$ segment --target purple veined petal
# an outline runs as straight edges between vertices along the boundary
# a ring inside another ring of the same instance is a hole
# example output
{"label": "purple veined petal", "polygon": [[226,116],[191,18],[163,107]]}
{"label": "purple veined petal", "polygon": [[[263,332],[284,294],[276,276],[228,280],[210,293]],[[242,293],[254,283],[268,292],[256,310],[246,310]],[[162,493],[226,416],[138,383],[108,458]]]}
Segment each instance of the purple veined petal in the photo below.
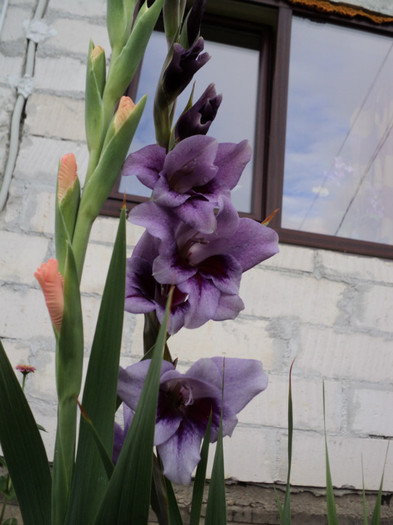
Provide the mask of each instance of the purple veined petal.
{"label": "purple veined petal", "polygon": [[[189,308],[189,304],[186,299],[183,303],[179,304],[172,308],[169,317],[167,330],[169,334],[173,335],[179,331],[184,325],[187,312]],[[158,321],[162,324],[165,312],[165,307],[157,306],[156,314],[157,314]]]}
{"label": "purple veined petal", "polygon": [[217,181],[231,190],[236,186],[245,167],[250,160],[252,155],[252,148],[246,139],[238,144],[234,143],[220,143],[218,149],[215,161],[215,163],[219,168],[217,175]]}
{"label": "purple veined petal", "polygon": [[157,419],[155,428],[154,443],[157,446],[161,445],[167,441],[177,432],[182,421],[182,417],[180,415],[176,415],[172,414],[166,417],[160,416],[160,408],[158,408]]}
{"label": "purple veined petal", "polygon": [[183,420],[175,434],[167,441],[156,447],[162,461],[164,468],[164,474],[168,479],[177,484],[188,485],[191,481],[192,473],[200,460],[200,448],[203,436],[194,430],[196,429],[187,421]]}
{"label": "purple veined petal", "polygon": [[165,148],[155,144],[144,147],[140,150],[129,155],[124,163],[121,175],[126,176],[134,175],[146,186],[152,189],[157,181],[165,160],[166,154]]}
{"label": "purple veined petal", "polygon": [[227,255],[218,255],[204,260],[198,266],[198,273],[205,279],[210,279],[216,288],[221,292],[227,294],[238,294],[242,272],[242,268],[235,258]]}
{"label": "purple veined petal", "polygon": [[206,257],[218,254],[229,254],[235,258],[241,266],[243,272],[251,268],[270,257],[278,252],[278,235],[274,230],[257,222],[252,219],[244,218],[240,218],[237,228],[230,237],[216,237],[213,235],[209,238],[204,250]]}
{"label": "purple veined petal", "polygon": [[134,413],[127,405],[123,403],[123,429],[119,424],[115,422],[114,431],[114,441],[112,459],[113,464],[116,464],[121,450],[132,420]]}
{"label": "purple veined petal", "polygon": [[[153,267],[153,276],[160,284],[171,284],[178,285],[192,278],[197,272],[197,268],[178,264],[176,253],[172,253],[160,255],[154,260]],[[183,290],[183,293],[188,293]]]}
{"label": "purple veined petal", "polygon": [[129,217],[130,222],[145,227],[150,235],[166,242],[172,241],[175,229],[180,220],[175,215],[171,210],[163,208],[151,201],[147,201],[138,205],[131,210]]}
{"label": "purple veined petal", "polygon": [[[268,376],[264,371],[261,361],[251,359],[229,358],[225,358],[224,385],[224,404],[230,406],[234,413],[238,413],[258,394],[266,389],[268,384]],[[210,358],[219,371],[223,370],[224,362],[224,357],[214,357]]]}
{"label": "purple veined petal", "polygon": [[127,260],[126,290],[125,297],[125,310],[131,313],[147,313],[152,311],[157,307],[154,301],[155,293],[155,284],[154,280],[151,276],[151,264],[140,257],[135,256]]}
{"label": "purple veined petal", "polygon": [[197,275],[183,283],[179,284],[179,289],[188,295],[189,308],[186,314],[184,326],[188,328],[197,328],[201,326],[209,320],[213,318],[217,309],[220,299],[221,293],[210,280],[203,279],[198,275]]}
{"label": "purple veined petal", "polygon": [[194,187],[202,186],[206,184],[216,176],[218,169],[214,163],[218,147],[218,142],[213,137],[209,137],[202,135],[195,135],[180,142],[173,150],[169,152],[165,160],[162,172],[165,173],[169,186],[176,191],[180,193],[186,193]]}
{"label": "purple veined petal", "polygon": [[152,200],[160,206],[174,208],[182,205],[189,198],[189,194],[183,194],[173,190],[169,185],[166,177],[161,176],[157,182],[152,193]]}
{"label": "purple veined petal", "polygon": [[244,304],[242,300],[238,295],[234,294],[222,294],[220,298],[219,304],[212,320],[219,321],[233,319],[235,319],[244,308]]}
{"label": "purple veined petal", "polygon": [[[118,386],[117,393],[118,395],[126,405],[134,411],[136,410],[139,399],[147,373],[150,364],[150,360],[143,360],[124,369],[120,366],[119,373]],[[162,367],[161,371],[162,373],[175,367],[165,359],[162,363]]]}
{"label": "purple veined petal", "polygon": [[192,228],[202,233],[210,234],[210,233],[214,232],[217,226],[217,222],[215,212],[217,205],[213,202],[206,200],[203,198],[191,198],[177,209],[175,211],[178,217]]}

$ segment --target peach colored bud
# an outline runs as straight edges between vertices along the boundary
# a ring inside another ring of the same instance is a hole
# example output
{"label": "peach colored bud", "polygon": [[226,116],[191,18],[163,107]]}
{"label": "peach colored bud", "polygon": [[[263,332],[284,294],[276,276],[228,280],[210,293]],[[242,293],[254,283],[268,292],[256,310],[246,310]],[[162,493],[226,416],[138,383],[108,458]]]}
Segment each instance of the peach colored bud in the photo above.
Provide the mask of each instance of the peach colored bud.
{"label": "peach colored bud", "polygon": [[94,47],[91,52],[91,60],[94,61],[98,58],[97,57],[101,55],[104,51],[102,47],[98,45]]}
{"label": "peach colored bud", "polygon": [[59,273],[57,260],[53,259],[49,259],[49,261],[42,264],[37,270],[34,275],[38,281],[42,289],[50,316],[53,324],[58,331],[60,331],[62,321],[64,306],[63,286],[64,282],[63,276]]}
{"label": "peach colored bud", "polygon": [[60,202],[62,201],[67,192],[73,185],[77,177],[77,166],[75,157],[73,153],[65,154],[61,159],[58,174],[58,198]]}
{"label": "peach colored bud", "polygon": [[118,108],[115,115],[114,121],[115,133],[119,130],[127,119],[135,107],[135,105],[131,98],[126,96],[122,96],[120,100]]}

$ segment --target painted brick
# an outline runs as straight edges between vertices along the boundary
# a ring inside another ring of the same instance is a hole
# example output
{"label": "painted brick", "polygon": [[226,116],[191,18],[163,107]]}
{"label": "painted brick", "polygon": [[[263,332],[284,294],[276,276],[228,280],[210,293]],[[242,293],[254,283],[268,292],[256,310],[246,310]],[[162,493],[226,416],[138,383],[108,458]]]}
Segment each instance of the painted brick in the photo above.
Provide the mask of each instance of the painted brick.
{"label": "painted brick", "polygon": [[393,261],[369,257],[346,254],[325,250],[320,250],[319,253],[324,273],[329,276],[347,276],[352,279],[356,278],[389,283],[393,283]]}
{"label": "painted brick", "polygon": [[321,279],[320,280],[310,277],[286,274],[282,272],[276,272],[265,269],[253,269],[243,275],[240,294],[246,306],[244,314],[268,317],[295,316],[304,322],[316,323],[326,325],[333,325],[339,313],[338,302],[345,289],[344,284]]}
{"label": "painted brick", "polygon": [[366,381],[387,382],[391,380],[393,367],[393,356],[391,340],[362,333],[337,333],[332,330],[327,330],[309,326],[301,326],[300,331],[300,349],[295,366],[308,376],[312,375],[334,378],[343,378]]}
{"label": "painted brick", "polygon": [[362,326],[376,329],[388,332],[392,332],[393,320],[393,287],[386,287],[379,285],[375,285],[368,290],[364,295],[363,300],[363,306],[359,321]]}
{"label": "painted brick", "polygon": [[36,421],[39,424],[45,428],[46,432],[41,432],[41,436],[46,450],[49,461],[53,461],[53,453],[55,444],[56,432],[56,421],[57,407],[55,403],[44,401],[27,396],[29,403]]}
{"label": "painted brick", "polygon": [[0,231],[0,280],[31,284],[35,282],[34,273],[45,257],[48,249],[49,241],[41,237],[36,237],[5,231]]}
{"label": "painted brick", "polygon": [[[54,235],[55,205],[55,194],[47,192],[40,192],[38,193],[32,193],[28,195],[27,204],[28,212],[22,215],[22,219],[26,225],[26,229],[32,231],[50,235]],[[29,222],[29,216],[31,217]]]}
{"label": "painted brick", "polygon": [[3,43],[14,43],[19,40],[24,43],[26,40],[26,35],[25,30],[22,23],[26,20],[30,20],[32,16],[32,11],[21,6],[13,6],[11,3],[6,10],[6,15],[3,28],[1,35],[1,39]]}
{"label": "painted brick", "polygon": [[54,137],[68,140],[85,141],[84,122],[84,102],[81,100],[75,100],[70,98],[60,97],[39,93],[33,93],[27,101],[26,110],[25,133],[47,137]]}
{"label": "painted brick", "polygon": [[104,245],[98,245],[90,243],[87,250],[84,268],[81,283],[81,290],[82,292],[102,294],[112,253],[112,248]]}
{"label": "painted brick", "polygon": [[13,339],[3,339],[2,342],[6,353],[12,367],[15,368],[19,364],[25,364],[29,365],[34,366],[33,361],[30,356],[30,345],[25,341],[20,341]]}
{"label": "painted brick", "polygon": [[[224,437],[225,476],[229,478],[234,478],[241,481],[259,482],[261,479],[268,483],[275,481],[275,464],[272,460],[275,456],[277,439],[277,435],[275,431],[270,429],[258,429],[239,426],[234,430],[232,437]],[[209,457],[213,457],[213,452],[209,452]]]}
{"label": "painted brick", "polygon": [[393,392],[380,389],[362,388],[360,387],[353,390],[348,390],[348,419],[349,427],[353,433],[375,436],[393,436],[393,419],[387,415],[387,411],[393,404]]}
{"label": "painted brick", "polygon": [[35,89],[51,90],[61,92],[73,92],[80,95],[84,94],[85,86],[86,64],[80,60],[74,59],[66,56],[61,59],[48,57],[44,58],[38,58],[36,62],[35,75]]}
{"label": "painted brick", "polygon": [[74,153],[77,161],[79,179],[83,182],[88,163],[88,153],[86,144],[69,141],[52,139],[41,137],[24,135],[21,144],[14,173],[14,177],[26,180],[34,180],[35,183],[40,182],[44,182],[52,186],[54,192],[56,187],[58,164],[62,156],[68,153]]}
{"label": "painted brick", "polygon": [[0,310],[2,314],[0,317],[0,337],[17,338],[23,340],[29,340],[33,338],[45,338],[53,336],[52,328],[42,292],[37,289],[22,288],[18,289],[3,286],[1,290],[0,299]]}
{"label": "painted brick", "polygon": [[[387,441],[376,439],[358,439],[346,436],[328,436],[328,444],[329,456],[333,485],[337,487],[346,487],[350,486],[358,489],[362,489],[362,462],[363,460],[365,486],[366,490],[378,490],[381,479],[387,447]],[[326,486],[324,438],[323,434],[295,431],[293,442],[293,458],[291,476],[292,485]],[[392,453],[390,449],[388,456],[385,470],[384,489],[390,491],[393,487],[393,458]],[[284,481],[286,474],[286,456],[287,440],[283,438],[281,453],[280,480]]]}
{"label": "painted brick", "polygon": [[[288,393],[289,373],[285,376],[280,376],[273,374],[269,374],[269,383],[267,389],[251,401],[239,415],[239,421],[255,425],[271,426],[288,429]],[[292,375],[292,391],[294,422],[294,429],[307,429],[313,431],[323,431],[323,413],[322,380],[300,378]],[[325,381],[326,405],[326,424],[330,431],[340,431],[341,425],[341,409],[343,402],[341,386],[337,381]]]}
{"label": "painted brick", "polygon": [[[99,216],[94,223],[91,232],[90,238],[92,242],[110,243],[112,246],[115,239],[118,225],[118,219],[116,218]],[[137,226],[127,221],[126,228],[126,238],[129,255],[131,254],[131,247],[135,246],[144,231],[144,227]]]}
{"label": "painted brick", "polygon": [[[256,320],[250,322],[238,319],[234,321],[209,322],[196,330],[183,329],[169,339],[168,345],[173,357],[178,358],[180,362],[189,364],[200,358],[216,356],[237,357],[241,356],[262,361],[265,369],[268,370],[275,367],[276,361],[279,357],[275,351],[274,342],[268,335],[266,321]],[[137,323],[131,349],[131,353],[135,355],[141,355],[141,346],[143,334],[143,315],[137,315]]]}
{"label": "painted brick", "polygon": [[54,20],[50,27],[57,32],[54,36],[42,44],[42,51],[49,49],[55,50],[59,53],[70,54],[77,54],[81,56],[87,56],[90,39],[97,45],[101,45],[109,56],[110,46],[106,28],[105,20],[102,20],[101,25],[91,23],[85,20],[64,18]]}
{"label": "painted brick", "polygon": [[83,17],[87,16],[92,17],[106,17],[106,8],[107,4],[106,0],[97,0],[85,2],[80,2],[80,0],[70,0],[66,3],[62,0],[51,0],[49,6],[50,10],[49,12],[52,16],[54,11],[58,11],[64,13],[76,15],[79,17]]}
{"label": "painted brick", "polygon": [[[7,126],[7,130],[10,123],[12,112],[14,107],[15,99],[16,99],[15,90],[10,87],[0,87],[0,126]],[[1,58],[0,60],[0,68],[1,66]]]}
{"label": "painted brick", "polygon": [[3,88],[4,87],[10,87],[10,82],[13,86],[18,83],[18,80],[21,76],[23,72],[23,57],[21,56],[13,57],[0,54],[0,83],[4,84]]}
{"label": "painted brick", "polygon": [[315,250],[308,248],[282,244],[280,242],[279,247],[280,252],[262,263],[262,267],[270,267],[288,269],[292,271],[313,272],[314,268],[314,256]]}

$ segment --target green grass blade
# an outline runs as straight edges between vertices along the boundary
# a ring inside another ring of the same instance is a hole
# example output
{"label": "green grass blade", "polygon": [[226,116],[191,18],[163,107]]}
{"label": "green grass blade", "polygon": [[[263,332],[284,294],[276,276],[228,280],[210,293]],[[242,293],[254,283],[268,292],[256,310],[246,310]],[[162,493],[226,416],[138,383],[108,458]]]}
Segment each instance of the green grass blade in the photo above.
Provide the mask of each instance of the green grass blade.
{"label": "green grass blade", "polygon": [[389,441],[388,444],[387,449],[386,451],[384,465],[382,474],[378,493],[377,498],[372,517],[371,524],[372,525],[379,525],[380,523],[381,506],[382,500],[382,494],[384,475],[386,464],[389,447]]}
{"label": "green grass blade", "polygon": [[326,474],[326,488],[327,510],[328,525],[338,525],[334,494],[331,475],[329,458],[328,453],[327,439],[326,430],[326,417],[325,394],[325,388],[323,382],[323,410],[324,426],[325,448]]}
{"label": "green grass blade", "polygon": [[193,489],[190,518],[190,525],[199,525],[200,521],[201,512],[204,489],[205,483],[209,449],[212,417],[212,413],[210,413],[209,419],[201,450],[201,458],[197,468]]}
{"label": "green grass blade", "polygon": [[363,456],[361,460],[362,472],[362,499],[363,515],[363,519],[364,525],[368,525],[367,513],[366,496],[365,492],[364,475],[363,458]]}
{"label": "green grass blade", "polygon": [[160,459],[153,453],[153,467],[152,476],[151,499],[151,506],[156,515],[160,525],[169,525],[169,516],[167,491],[166,484],[166,480],[163,474],[162,465]]}
{"label": "green grass blade", "polygon": [[173,288],[169,295],[165,315],[157,340],[155,348],[137,408],[123,446],[114,472],[109,483],[105,496],[96,521],[96,525],[106,525],[110,523],[119,523],[146,524],[148,519],[153,462],[153,445],[162,358],[165,346],[167,325],[173,292]]}
{"label": "green grass blade", "polygon": [[24,523],[30,525],[50,525],[51,521],[50,507],[51,501],[51,479],[48,462],[44,446],[38,428],[24,394],[0,341],[0,441],[20,507]]}
{"label": "green grass blade", "polygon": [[172,484],[169,480],[165,478],[166,480],[166,485],[168,501],[168,507],[169,521],[170,525],[183,525],[182,519],[173,488]]}
{"label": "green grass blade", "polygon": [[[88,367],[82,404],[92,423],[107,456],[112,457],[114,426],[114,415],[116,410],[117,384],[124,311],[126,259],[126,225],[125,208],[121,213],[118,229],[103,295]],[[79,523],[86,525],[93,523],[108,483],[108,476],[94,434],[86,421],[81,417],[80,430],[74,480],[71,499],[72,503],[68,511],[66,523],[72,525]]]}
{"label": "green grass blade", "polygon": [[226,505],[225,482],[223,446],[222,423],[222,418],[220,424],[211,478],[209,489],[206,512],[205,525],[226,525]]}

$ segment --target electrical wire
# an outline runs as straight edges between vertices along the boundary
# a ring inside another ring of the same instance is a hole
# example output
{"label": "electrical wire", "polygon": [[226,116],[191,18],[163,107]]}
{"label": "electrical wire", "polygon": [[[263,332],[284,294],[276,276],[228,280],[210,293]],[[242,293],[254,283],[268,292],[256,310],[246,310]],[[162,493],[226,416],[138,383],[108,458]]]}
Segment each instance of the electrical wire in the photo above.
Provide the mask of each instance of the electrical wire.
{"label": "electrical wire", "polygon": [[[11,121],[11,125],[9,147],[8,156],[3,179],[0,191],[0,212],[2,211],[6,202],[19,148],[19,140],[20,124],[23,110],[27,96],[25,94],[19,93],[16,100]],[[37,43],[32,39],[28,39],[24,76],[32,77],[34,73],[35,55]],[[34,21],[44,16],[49,0],[39,0],[33,17]],[[8,0],[6,0],[1,14],[0,23],[0,34],[2,29],[5,17],[5,12],[8,4]]]}
{"label": "electrical wire", "polygon": [[[378,69],[375,75],[357,112],[355,117],[352,122],[350,127],[347,132],[334,158],[339,157],[361,113],[384,67],[393,48],[393,42],[389,48]],[[316,202],[321,195],[321,191],[318,191],[314,196],[298,228],[300,230],[302,230],[303,226]],[[333,162],[329,169],[325,174],[321,183],[319,187],[321,188],[325,187],[328,176],[333,166]],[[342,224],[344,216],[341,221],[337,231],[339,230]],[[359,188],[363,181],[362,181],[358,187]],[[355,195],[352,200],[353,202]],[[345,213],[347,213],[347,209]]]}

